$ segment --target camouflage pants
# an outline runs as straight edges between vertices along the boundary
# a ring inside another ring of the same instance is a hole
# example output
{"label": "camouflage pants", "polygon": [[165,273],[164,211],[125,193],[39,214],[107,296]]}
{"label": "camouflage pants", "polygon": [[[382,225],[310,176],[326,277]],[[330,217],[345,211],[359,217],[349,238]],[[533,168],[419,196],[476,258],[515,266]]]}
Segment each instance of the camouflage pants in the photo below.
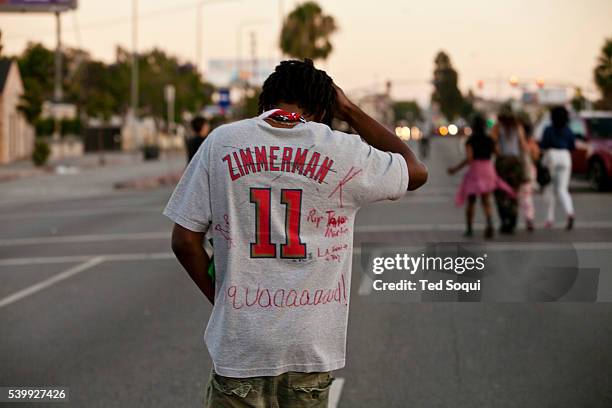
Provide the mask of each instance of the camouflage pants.
{"label": "camouflage pants", "polygon": [[328,404],[329,391],[333,378],[330,372],[312,373],[289,372],[276,376],[271,376],[244,378],[231,378],[218,375],[213,370],[207,388],[205,406],[207,408],[327,408]]}

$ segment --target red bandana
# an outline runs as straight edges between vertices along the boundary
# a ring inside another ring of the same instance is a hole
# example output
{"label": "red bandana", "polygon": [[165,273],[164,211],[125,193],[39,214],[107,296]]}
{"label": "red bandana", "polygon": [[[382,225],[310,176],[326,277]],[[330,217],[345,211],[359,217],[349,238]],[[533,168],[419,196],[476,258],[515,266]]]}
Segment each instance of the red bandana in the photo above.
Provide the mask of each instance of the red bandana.
{"label": "red bandana", "polygon": [[290,123],[294,122],[298,122],[305,123],[306,121],[300,113],[291,112],[287,112],[281,109],[278,109],[269,114],[268,118],[281,122]]}

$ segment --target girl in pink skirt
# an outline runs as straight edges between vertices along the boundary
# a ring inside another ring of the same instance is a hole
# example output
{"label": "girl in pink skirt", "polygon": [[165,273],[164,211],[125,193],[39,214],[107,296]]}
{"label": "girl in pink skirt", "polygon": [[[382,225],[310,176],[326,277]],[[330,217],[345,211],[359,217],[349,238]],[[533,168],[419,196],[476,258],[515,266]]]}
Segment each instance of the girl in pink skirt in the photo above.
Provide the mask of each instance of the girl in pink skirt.
{"label": "girl in pink skirt", "polygon": [[485,238],[492,238],[494,231],[492,221],[491,193],[499,189],[504,191],[513,197],[517,196],[513,189],[497,175],[491,158],[495,148],[495,143],[486,133],[484,119],[479,115],[474,118],[472,125],[472,134],[465,143],[466,158],[455,166],[448,168],[448,173],[452,175],[468,164],[468,169],[464,176],[455,198],[456,206],[462,206],[467,198],[466,217],[466,229],[465,236],[473,236],[472,226],[474,215],[474,208],[477,198],[480,197],[486,220]]}

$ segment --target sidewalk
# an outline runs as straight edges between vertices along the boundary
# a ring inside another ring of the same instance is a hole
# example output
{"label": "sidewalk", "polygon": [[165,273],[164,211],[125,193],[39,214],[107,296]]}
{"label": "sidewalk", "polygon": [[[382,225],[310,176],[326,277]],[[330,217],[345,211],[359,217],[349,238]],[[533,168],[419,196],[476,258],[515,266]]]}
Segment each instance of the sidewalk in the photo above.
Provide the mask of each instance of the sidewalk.
{"label": "sidewalk", "polygon": [[0,205],[20,204],[35,201],[88,197],[112,192],[118,189],[151,188],[176,182],[184,169],[186,161],[184,152],[164,152],[158,161],[144,161],[140,153],[105,153],[105,165],[101,166],[99,162],[100,156],[96,154],[88,154],[82,157],[63,160],[40,169],[27,162],[19,162],[0,167]]}

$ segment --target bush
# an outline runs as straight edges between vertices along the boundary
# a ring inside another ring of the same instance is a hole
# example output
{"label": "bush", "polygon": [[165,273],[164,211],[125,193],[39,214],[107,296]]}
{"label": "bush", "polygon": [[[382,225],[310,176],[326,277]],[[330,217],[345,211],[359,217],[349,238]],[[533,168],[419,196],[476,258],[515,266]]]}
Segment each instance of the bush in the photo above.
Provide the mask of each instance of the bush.
{"label": "bush", "polygon": [[34,145],[34,149],[32,155],[32,160],[35,166],[39,167],[44,165],[48,161],[51,151],[49,145],[46,141],[42,140],[36,140]]}
{"label": "bush", "polygon": [[81,135],[81,126],[82,128],[81,122],[79,118],[74,119],[63,119],[61,122],[61,133],[64,137],[64,135]]}
{"label": "bush", "polygon": [[36,120],[35,124],[36,134],[38,136],[50,136],[53,134],[54,130],[54,125],[55,127],[54,120],[51,118],[47,118],[45,119],[40,119]]}
{"label": "bush", "polygon": [[[79,118],[73,119],[62,119],[60,122],[60,133],[62,136],[69,135],[80,135],[82,128],[82,124]],[[55,131],[55,122],[53,118],[37,119],[34,125],[35,125],[36,132],[37,136],[52,136]]]}

